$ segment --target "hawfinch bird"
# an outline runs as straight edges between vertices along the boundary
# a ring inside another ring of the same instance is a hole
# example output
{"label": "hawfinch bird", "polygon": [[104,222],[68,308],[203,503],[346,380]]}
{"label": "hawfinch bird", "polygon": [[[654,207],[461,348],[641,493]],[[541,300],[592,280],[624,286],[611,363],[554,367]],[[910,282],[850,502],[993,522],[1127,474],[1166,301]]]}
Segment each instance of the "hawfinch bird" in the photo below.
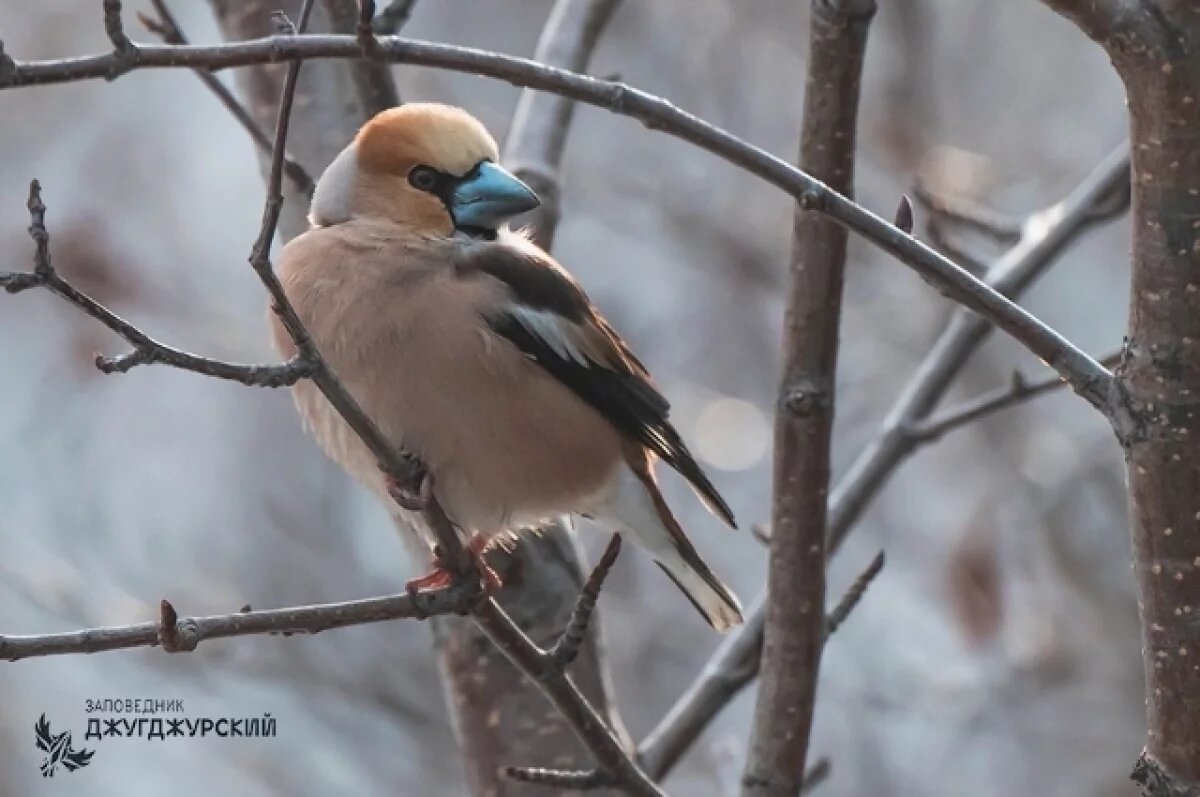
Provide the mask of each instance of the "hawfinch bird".
{"label": "hawfinch bird", "polygon": [[[431,491],[456,527],[471,535],[474,554],[498,537],[570,512],[585,516],[638,542],[679,586],[712,626],[722,631],[742,622],[739,601],[703,562],[663,499],[652,466],[660,458],[681,474],[716,515],[733,527],[733,515],[668,420],[668,404],[642,365],[569,274],[544,251],[504,225],[509,218],[538,206],[536,194],[499,164],[496,143],[481,123],[463,110],[443,105],[414,103],[384,111],[369,121],[319,178],[311,208],[311,229],[284,247],[277,271],[291,302],[334,371],[384,434],[425,466]],[[374,458],[311,383],[303,380],[293,390],[304,423],[330,456],[385,501],[390,488]],[[276,322],[273,337],[283,355],[295,352],[287,333]]]}

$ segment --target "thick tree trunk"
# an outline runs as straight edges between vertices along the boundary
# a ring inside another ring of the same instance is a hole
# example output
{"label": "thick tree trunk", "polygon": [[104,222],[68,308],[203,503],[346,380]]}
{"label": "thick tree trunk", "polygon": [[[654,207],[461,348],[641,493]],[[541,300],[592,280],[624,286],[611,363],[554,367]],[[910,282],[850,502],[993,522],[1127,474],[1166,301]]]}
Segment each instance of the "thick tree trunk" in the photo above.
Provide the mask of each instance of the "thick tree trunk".
{"label": "thick tree trunk", "polygon": [[1128,93],[1133,147],[1133,252],[1132,293],[1126,354],[1118,372],[1140,423],[1128,449],[1132,540],[1142,626],[1147,692],[1146,772],[1160,766],[1177,789],[1150,794],[1200,794],[1200,605],[1200,145],[1200,50],[1196,46],[1200,16],[1191,15],[1191,46],[1168,46],[1121,66]]}
{"label": "thick tree trunk", "polygon": [[1132,291],[1126,349],[1117,375],[1129,417],[1118,424],[1127,455],[1132,544],[1142,630],[1147,712],[1146,746],[1134,774],[1146,795],[1200,795],[1200,590],[1200,145],[1200,11],[1193,2],[1162,0],[1047,0],[1047,4],[1066,15],[1106,48],[1125,84],[1131,121],[1133,212]]}
{"label": "thick tree trunk", "polygon": [[[588,770],[594,763],[567,723],[537,688],[467,618],[439,617],[433,620],[444,683],[472,794],[482,797],[545,797],[547,788],[504,780],[503,767],[516,765]],[[301,70],[289,139],[289,154],[316,178],[370,116],[398,96],[387,65],[362,61],[311,61]],[[573,533],[562,524],[554,524],[541,536],[523,538],[514,556],[500,554],[494,565],[506,582],[498,601],[520,627],[537,643],[552,642],[565,626],[585,578]],[[303,0],[210,0],[223,35],[231,40],[261,37],[273,33],[271,13],[278,9],[296,20]],[[616,711],[604,669],[598,620],[592,620],[587,641],[571,669],[571,677],[620,737],[633,746]],[[273,129],[286,64],[239,69],[238,84],[248,109],[265,131]],[[315,5],[309,31],[353,32],[357,19],[355,0],[325,0]],[[284,241],[307,229],[308,200],[285,180],[285,204],[279,227]],[[404,532],[410,545],[416,536]],[[413,549],[422,558],[428,553]]]}

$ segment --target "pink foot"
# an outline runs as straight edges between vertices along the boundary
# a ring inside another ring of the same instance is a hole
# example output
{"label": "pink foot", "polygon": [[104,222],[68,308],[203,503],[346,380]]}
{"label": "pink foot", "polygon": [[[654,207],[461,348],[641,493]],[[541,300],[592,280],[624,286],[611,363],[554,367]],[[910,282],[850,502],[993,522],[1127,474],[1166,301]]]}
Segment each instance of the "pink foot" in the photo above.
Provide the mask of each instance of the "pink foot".
{"label": "pink foot", "polygon": [[[480,577],[480,583],[485,595],[492,595],[499,591],[503,585],[501,578],[487,562],[484,555],[488,547],[489,541],[476,536],[468,543],[467,550]],[[436,553],[433,559],[433,570],[427,574],[410,580],[406,584],[406,590],[410,595],[425,590],[434,590],[447,588],[453,585],[455,581],[454,575],[441,558]]]}
{"label": "pink foot", "polygon": [[441,589],[449,587],[453,582],[453,577],[450,571],[435,560],[435,568],[427,574],[407,581],[405,587],[407,592],[411,593],[420,591]]}

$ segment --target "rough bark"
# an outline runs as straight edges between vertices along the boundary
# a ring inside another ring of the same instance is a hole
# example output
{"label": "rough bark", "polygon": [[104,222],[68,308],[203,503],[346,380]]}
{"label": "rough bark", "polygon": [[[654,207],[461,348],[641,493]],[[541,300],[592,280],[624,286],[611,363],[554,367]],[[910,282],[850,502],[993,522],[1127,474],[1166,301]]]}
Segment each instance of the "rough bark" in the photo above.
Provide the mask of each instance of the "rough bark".
{"label": "rough bark", "polygon": [[[464,617],[432,617],[445,687],[472,794],[491,797],[518,797],[547,794],[545,787],[504,780],[503,767],[514,765],[586,770],[594,763],[571,729],[533,682],[523,676],[474,624]],[[391,81],[388,65],[351,61],[312,61],[301,70],[289,141],[289,154],[314,176],[319,175],[366,119],[398,92],[379,86],[385,75]],[[506,584],[497,599],[516,623],[538,644],[553,641],[565,625],[585,577],[574,538],[566,528],[557,527],[545,536],[525,538],[514,556],[505,556],[495,564]],[[271,13],[278,9],[295,19],[302,0],[210,0],[223,36],[232,41],[272,34]],[[615,709],[598,641],[600,622],[592,621],[587,639],[571,669],[572,679],[630,748],[632,743]],[[264,130],[273,128],[286,63],[245,68],[237,72],[238,86],[250,113]],[[285,181],[285,204],[278,228],[284,241],[307,229],[308,200]],[[358,17],[342,7],[336,16],[338,28],[331,27],[330,10],[338,11],[338,0],[327,0],[315,6],[309,31],[353,33]],[[261,161],[264,170],[269,167],[269,156]]]}
{"label": "rough bark", "polygon": [[[433,618],[444,681],[473,794],[482,797],[546,797],[546,787],[503,779],[503,769],[513,765],[571,770],[589,770],[595,763],[573,732],[565,717],[544,697],[533,682],[524,676],[469,618],[443,617]],[[505,585],[496,598],[515,623],[540,645],[551,644],[566,625],[586,575],[580,567],[581,556],[572,533],[559,522],[542,534],[524,536],[513,555],[502,554],[492,560]],[[629,750],[634,746],[617,712],[604,666],[598,619],[593,619],[588,637],[571,669],[571,677]]]}
{"label": "rough bark", "polygon": [[[785,323],[783,380],[776,409],[774,483],[768,587],[760,686],[742,790],[743,797],[793,797],[802,788],[824,630],[826,514],[834,406],[834,390],[847,236],[845,228],[800,207],[795,221],[790,293]],[[818,0],[812,3],[810,45],[800,152],[800,167],[846,196],[851,196],[860,80],[869,23],[875,9],[873,0],[848,0],[831,3]]]}
{"label": "rough bark", "polygon": [[1200,151],[1195,142],[1200,126],[1200,16],[1192,15],[1192,42],[1181,50],[1171,47],[1155,48],[1157,55],[1121,69],[1128,89],[1133,149],[1133,209],[1134,215],[1132,293],[1126,354],[1119,373],[1133,408],[1142,420],[1141,434],[1129,442],[1128,455],[1132,538],[1143,634],[1148,708],[1146,751],[1187,794],[1200,793],[1200,629],[1192,615],[1200,610],[1200,446],[1200,267]]}
{"label": "rough bark", "polygon": [[1142,631],[1147,713],[1146,747],[1134,773],[1146,795],[1200,795],[1200,623],[1200,419],[1200,151],[1196,140],[1200,125],[1200,10],[1192,3],[1163,0],[1093,4],[1062,1],[1048,4],[1072,19],[1106,48],[1125,85],[1131,122],[1133,205],[1132,286],[1127,341],[1118,377],[1133,423],[1132,433],[1122,437],[1127,456],[1132,549]]}

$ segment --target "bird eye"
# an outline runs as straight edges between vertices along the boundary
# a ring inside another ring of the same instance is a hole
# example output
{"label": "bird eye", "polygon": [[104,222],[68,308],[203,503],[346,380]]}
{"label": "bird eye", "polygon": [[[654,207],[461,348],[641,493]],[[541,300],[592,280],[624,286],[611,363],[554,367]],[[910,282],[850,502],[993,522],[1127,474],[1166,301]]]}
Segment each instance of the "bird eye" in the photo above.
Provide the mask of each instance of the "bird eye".
{"label": "bird eye", "polygon": [[435,191],[439,184],[440,180],[437,171],[427,166],[416,166],[410,172],[408,178],[411,185],[422,191],[431,192]]}

